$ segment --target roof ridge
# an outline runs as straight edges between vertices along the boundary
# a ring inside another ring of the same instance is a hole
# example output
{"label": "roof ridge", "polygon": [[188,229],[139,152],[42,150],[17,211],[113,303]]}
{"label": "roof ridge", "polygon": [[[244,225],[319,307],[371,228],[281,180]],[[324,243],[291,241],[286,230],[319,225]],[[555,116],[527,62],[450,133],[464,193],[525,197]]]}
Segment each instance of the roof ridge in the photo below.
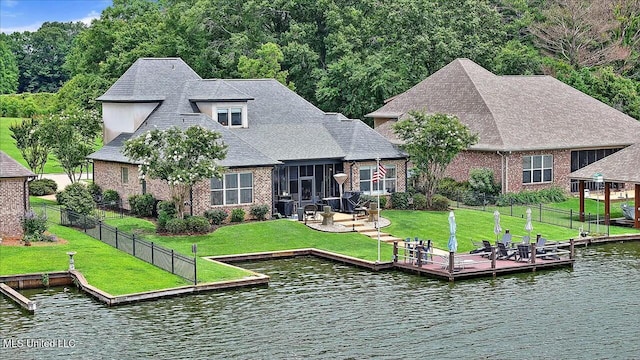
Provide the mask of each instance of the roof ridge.
{"label": "roof ridge", "polygon": [[[496,123],[496,117],[490,106],[487,104],[487,100],[479,90],[477,84],[474,80],[470,75],[467,69],[460,60],[462,59],[457,59],[454,61],[458,61],[464,71],[465,76],[470,80],[473,85],[474,90],[480,97],[484,106],[488,111],[491,116],[492,121],[495,128],[502,144],[504,147],[504,142],[500,128]],[[501,78],[490,72],[489,73],[493,76],[497,79]],[[481,66],[470,60],[468,60],[477,66],[481,67]],[[481,68],[484,70],[489,71],[483,68]]]}

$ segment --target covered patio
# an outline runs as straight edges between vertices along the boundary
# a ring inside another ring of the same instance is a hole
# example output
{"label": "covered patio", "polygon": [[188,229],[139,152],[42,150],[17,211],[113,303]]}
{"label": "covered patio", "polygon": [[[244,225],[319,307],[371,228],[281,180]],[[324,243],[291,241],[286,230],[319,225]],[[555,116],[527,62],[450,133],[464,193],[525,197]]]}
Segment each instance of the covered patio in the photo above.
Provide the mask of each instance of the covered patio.
{"label": "covered patio", "polygon": [[571,173],[569,178],[578,180],[579,184],[580,208],[580,221],[584,221],[585,209],[584,203],[585,195],[585,181],[601,181],[604,185],[604,209],[605,213],[604,220],[606,225],[610,224],[611,185],[614,183],[623,183],[633,186],[633,197],[634,201],[633,212],[633,227],[640,229],[640,143],[628,147],[587,166]]}

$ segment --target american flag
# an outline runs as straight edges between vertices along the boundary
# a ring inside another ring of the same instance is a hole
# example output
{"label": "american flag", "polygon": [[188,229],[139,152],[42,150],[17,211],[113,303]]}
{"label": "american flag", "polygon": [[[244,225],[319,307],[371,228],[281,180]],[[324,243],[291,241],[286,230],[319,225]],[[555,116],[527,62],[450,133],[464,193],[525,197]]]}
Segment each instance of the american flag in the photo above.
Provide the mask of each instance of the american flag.
{"label": "american flag", "polygon": [[374,172],[373,177],[373,182],[377,182],[379,180],[383,180],[386,174],[386,170],[382,164],[379,164],[378,169],[378,170]]}

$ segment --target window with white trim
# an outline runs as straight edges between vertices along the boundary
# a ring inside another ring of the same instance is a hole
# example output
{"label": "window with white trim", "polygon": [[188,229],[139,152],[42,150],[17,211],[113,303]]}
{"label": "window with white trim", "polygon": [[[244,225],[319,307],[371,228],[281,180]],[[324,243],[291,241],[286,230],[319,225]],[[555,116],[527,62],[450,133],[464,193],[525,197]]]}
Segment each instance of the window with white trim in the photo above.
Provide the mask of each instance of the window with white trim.
{"label": "window with white trim", "polygon": [[553,155],[535,155],[533,156],[523,156],[523,184],[540,183],[553,182]]}
{"label": "window with white trim", "polygon": [[217,108],[217,120],[222,126],[240,127],[243,125],[242,116],[242,107],[231,107],[229,108]]}
{"label": "window with white trim", "polygon": [[247,173],[237,173],[225,174],[222,179],[214,178],[211,179],[211,205],[224,205],[249,204],[253,202],[253,174],[249,172]]}
{"label": "window with white trim", "polygon": [[392,193],[396,191],[396,165],[385,165],[386,173],[385,178],[375,182],[373,180],[374,174],[376,170],[376,166],[362,166],[359,171],[360,179],[359,183],[361,192],[365,194],[377,194]]}
{"label": "window with white trim", "polygon": [[126,184],[127,184],[129,180],[128,179],[128,168],[126,167],[121,167],[121,183]]}

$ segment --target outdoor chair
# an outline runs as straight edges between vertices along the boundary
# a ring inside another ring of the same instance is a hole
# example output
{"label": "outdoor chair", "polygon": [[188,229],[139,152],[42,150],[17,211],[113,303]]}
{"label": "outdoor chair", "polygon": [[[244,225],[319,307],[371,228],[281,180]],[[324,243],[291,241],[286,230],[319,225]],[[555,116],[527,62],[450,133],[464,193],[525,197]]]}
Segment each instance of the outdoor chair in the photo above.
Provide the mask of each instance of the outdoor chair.
{"label": "outdoor chair", "polygon": [[556,249],[552,249],[550,250],[545,248],[546,240],[547,242],[546,238],[540,237],[536,243],[536,255],[544,255],[540,258],[547,260],[559,260],[560,258],[556,252],[557,248]]}
{"label": "outdoor chair", "polygon": [[530,262],[530,252],[529,245],[522,244],[518,244],[517,247],[517,254],[516,261],[519,262]]}
{"label": "outdoor chair", "polygon": [[498,244],[502,243],[505,247],[509,248],[511,246],[512,242],[512,234],[508,232],[506,232],[498,243]]}
{"label": "outdoor chair", "polygon": [[479,254],[483,257],[489,257],[491,254],[492,250],[492,246],[489,240],[482,240],[482,247],[480,247],[474,250],[470,251],[470,254]]}
{"label": "outdoor chair", "polygon": [[305,205],[303,210],[305,225],[306,221],[310,218],[314,220],[315,220],[317,213],[318,209],[316,205],[314,204],[307,204],[309,205]]}
{"label": "outdoor chair", "polygon": [[368,214],[369,206],[371,202],[371,200],[368,200],[357,203],[354,207],[354,211],[357,215],[360,214],[367,216]]}
{"label": "outdoor chair", "polygon": [[498,242],[498,247],[496,251],[496,255],[498,260],[508,260],[512,258],[515,260],[518,253],[516,250],[514,250],[507,248],[502,242]]}

